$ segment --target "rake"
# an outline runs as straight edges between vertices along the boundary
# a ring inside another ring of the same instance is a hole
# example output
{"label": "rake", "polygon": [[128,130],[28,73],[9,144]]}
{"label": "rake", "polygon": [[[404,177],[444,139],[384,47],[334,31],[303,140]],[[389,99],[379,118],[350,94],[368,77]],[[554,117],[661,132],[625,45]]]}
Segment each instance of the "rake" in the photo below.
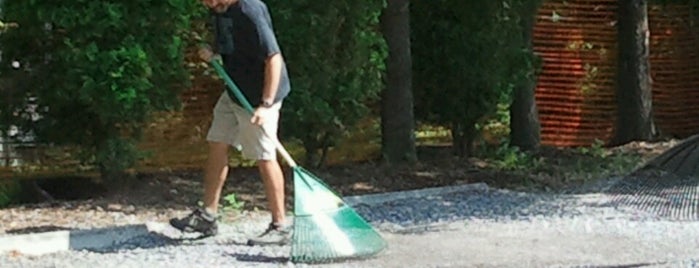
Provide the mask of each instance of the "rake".
{"label": "rake", "polygon": [[[276,137],[272,137],[265,132],[276,144],[277,150],[293,171],[294,185],[294,223],[290,258],[293,263],[320,263],[371,257],[379,253],[386,248],[387,244],[377,231],[341,199],[339,194],[317,177],[297,164]],[[253,113],[253,109],[239,89],[222,67],[219,58],[215,58],[212,62],[213,67],[226,84],[226,90],[230,98],[235,97],[249,113]]]}

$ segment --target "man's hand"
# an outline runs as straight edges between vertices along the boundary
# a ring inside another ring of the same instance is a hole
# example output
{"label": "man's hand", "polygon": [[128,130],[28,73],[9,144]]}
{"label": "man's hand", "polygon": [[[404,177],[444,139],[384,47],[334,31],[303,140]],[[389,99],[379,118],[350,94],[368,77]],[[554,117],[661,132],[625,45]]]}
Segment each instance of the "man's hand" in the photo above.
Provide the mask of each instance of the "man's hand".
{"label": "man's hand", "polygon": [[256,108],[251,119],[251,123],[260,126],[262,126],[268,118],[271,111],[271,109],[269,108],[263,107],[261,106]]}
{"label": "man's hand", "polygon": [[208,63],[209,62],[213,59],[215,55],[212,50],[209,46],[203,46],[202,48],[201,46],[198,52],[199,57],[204,61]]}

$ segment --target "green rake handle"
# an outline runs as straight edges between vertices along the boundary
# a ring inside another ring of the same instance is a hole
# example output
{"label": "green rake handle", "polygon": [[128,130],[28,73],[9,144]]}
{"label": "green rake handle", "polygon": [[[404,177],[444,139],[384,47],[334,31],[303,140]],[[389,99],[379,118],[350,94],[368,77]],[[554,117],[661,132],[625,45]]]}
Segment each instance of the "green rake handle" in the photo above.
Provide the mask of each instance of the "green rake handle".
{"label": "green rake handle", "polygon": [[[254,111],[253,107],[250,104],[237,86],[226,72],[222,66],[220,57],[215,57],[211,59],[211,63],[218,74],[224,81],[227,86],[226,90],[230,98],[231,94],[236,97],[246,110],[252,114]],[[281,155],[290,167],[294,168],[298,166],[296,163],[288,152],[275,136],[273,137],[267,133],[266,129],[260,126],[264,134],[274,142],[277,150]]]}
{"label": "green rake handle", "polygon": [[224,69],[222,65],[220,56],[212,58],[211,62],[218,75],[223,79],[227,86],[226,89],[230,97],[232,93],[243,106],[246,110],[252,114],[254,112],[254,108],[250,104],[237,86],[230,77]]}

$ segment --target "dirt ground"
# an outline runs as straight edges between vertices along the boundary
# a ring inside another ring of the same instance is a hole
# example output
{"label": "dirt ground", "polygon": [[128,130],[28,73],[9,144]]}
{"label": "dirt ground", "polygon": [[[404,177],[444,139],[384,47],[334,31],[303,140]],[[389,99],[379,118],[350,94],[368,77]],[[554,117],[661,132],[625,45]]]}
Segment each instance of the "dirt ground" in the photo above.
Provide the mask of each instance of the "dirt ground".
{"label": "dirt ground", "polygon": [[[675,141],[653,143],[634,143],[615,148],[603,148],[594,154],[578,149],[562,149],[544,148],[533,156],[540,164],[540,168],[508,169],[494,166],[490,160],[474,158],[464,159],[452,156],[450,147],[419,147],[420,163],[398,167],[390,167],[374,162],[353,163],[319,168],[304,167],[327,183],[342,196],[347,196],[408,190],[483,182],[494,188],[503,188],[521,191],[557,191],[573,188],[598,176],[625,175],[616,173],[630,172],[629,165],[638,167],[651,158],[658,155],[678,142]],[[155,174],[141,174],[126,185],[110,189],[93,201],[104,205],[165,208],[182,209],[197,204],[201,197],[201,169]],[[265,209],[266,205],[263,193],[263,188],[256,169],[248,167],[240,168],[232,167],[222,195],[235,194],[236,200],[243,202],[243,209]],[[288,205],[292,204],[293,190],[290,170],[285,167]],[[614,166],[612,158],[631,162],[622,167]],[[598,166],[594,170],[586,171],[582,167]]]}
{"label": "dirt ground", "polygon": [[[500,164],[504,160],[497,157],[463,159],[452,156],[450,146],[419,147],[419,163],[398,167],[390,167],[374,162],[367,162],[328,166],[323,168],[304,167],[323,180],[342,196],[350,196],[374,193],[390,192],[483,182],[491,187],[531,192],[544,191],[550,192],[570,190],[597,178],[606,178],[627,173],[674,145],[677,141],[653,143],[635,143],[616,148],[598,148],[592,151],[581,149],[559,149],[545,148],[533,155],[528,156],[529,160],[509,166]],[[200,202],[202,193],[202,170],[191,170],[154,174],[139,174],[121,185],[108,187],[83,181],[77,181],[73,178],[42,185],[48,191],[53,192],[54,201],[18,204],[0,210],[0,233],[22,233],[71,228],[94,228],[151,221],[167,222],[169,218],[182,216]],[[230,171],[222,196],[233,194],[240,207],[232,210],[222,198],[224,220],[234,220],[243,212],[265,211],[267,207],[262,184],[255,168],[234,168]],[[290,171],[286,167],[287,205],[291,211],[294,196]]]}

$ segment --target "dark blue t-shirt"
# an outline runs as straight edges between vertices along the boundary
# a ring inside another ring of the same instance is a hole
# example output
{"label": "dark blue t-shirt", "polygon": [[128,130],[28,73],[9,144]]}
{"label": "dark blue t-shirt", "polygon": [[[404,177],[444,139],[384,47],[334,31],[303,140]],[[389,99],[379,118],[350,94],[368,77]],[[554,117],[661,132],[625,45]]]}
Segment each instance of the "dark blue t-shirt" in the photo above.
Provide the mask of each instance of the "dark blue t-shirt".
{"label": "dark blue t-shirt", "polygon": [[[281,52],[274,33],[271,17],[265,4],[259,0],[239,0],[237,4],[230,7],[225,13],[219,14],[213,12],[213,23],[216,39],[215,49],[222,57],[226,71],[241,90],[249,102],[254,106],[261,102],[265,76],[265,62],[268,57]],[[281,101],[289,94],[290,86],[286,64],[283,63],[279,86],[275,98],[275,103]]]}

